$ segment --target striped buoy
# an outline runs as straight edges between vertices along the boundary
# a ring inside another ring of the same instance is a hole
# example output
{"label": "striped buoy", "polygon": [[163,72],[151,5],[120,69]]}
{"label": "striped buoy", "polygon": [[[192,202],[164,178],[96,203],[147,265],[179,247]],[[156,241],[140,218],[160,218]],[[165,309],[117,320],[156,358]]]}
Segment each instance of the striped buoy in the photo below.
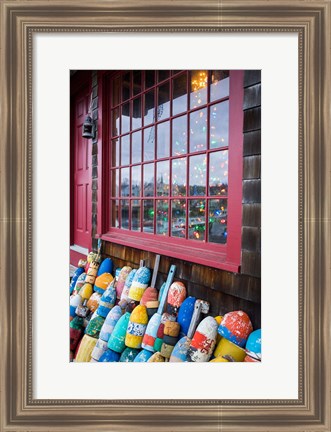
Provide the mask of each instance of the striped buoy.
{"label": "striped buoy", "polygon": [[175,322],[176,321],[176,317],[168,313],[163,313],[161,319],[161,321],[157,330],[157,333],[156,338],[154,344],[154,351],[160,351],[163,342],[164,332],[164,327],[166,322],[169,321]]}
{"label": "striped buoy", "polygon": [[161,352],[155,352],[148,360],[147,362],[163,362],[165,361],[164,357],[159,353]]}
{"label": "striped buoy", "polygon": [[214,357],[216,358],[220,356],[222,357],[225,356],[230,356],[236,362],[241,362],[245,359],[246,354],[245,350],[237,345],[236,345],[230,341],[222,337],[219,343],[218,343],[214,352]]}
{"label": "striped buoy", "polygon": [[121,270],[119,274],[118,279],[116,286],[116,293],[117,299],[121,299],[121,295],[125,285],[125,282],[132,269],[130,266],[124,266]]}
{"label": "striped buoy", "polygon": [[127,277],[122,291],[120,300],[123,301],[127,301],[128,299],[130,288],[132,284],[134,278],[137,271],[137,269],[133,269],[129,274]]}
{"label": "striped buoy", "polygon": [[187,353],[187,361],[194,362],[208,362],[210,359],[214,349],[216,341],[217,331],[217,322],[213,317],[209,316],[201,321],[196,330]]}
{"label": "striped buoy", "polygon": [[147,302],[156,301],[158,301],[158,291],[156,288],[152,287],[148,287],[145,291],[140,301],[140,304],[146,306]]}
{"label": "striped buoy", "polygon": [[99,337],[99,334],[102,327],[104,323],[105,320],[106,319],[94,313],[89,322],[86,328],[85,333],[90,336],[97,338]]}
{"label": "striped buoy", "polygon": [[149,319],[157,312],[159,305],[159,301],[147,301],[146,304],[147,314]]}
{"label": "striped buoy", "polygon": [[147,362],[149,359],[153,354],[153,353],[144,349],[135,357],[134,362]]}
{"label": "striped buoy", "polygon": [[113,276],[109,273],[103,273],[103,274],[97,277],[95,281],[94,288],[95,291],[102,295],[108,287],[109,285],[113,280]]}
{"label": "striped buoy", "polygon": [[218,328],[218,333],[223,337],[229,340],[240,347],[244,347],[246,343],[247,339],[249,335],[253,330],[252,324],[249,317],[245,312],[241,311],[234,311],[225,314]]}
{"label": "striped buoy", "polygon": [[89,263],[89,266],[87,271],[86,282],[91,284],[93,285],[95,281],[97,275],[98,267],[99,269],[99,264],[97,261],[93,261]]}
{"label": "striped buoy", "polygon": [[82,339],[80,344],[78,350],[75,360],[77,362],[90,362],[92,354],[92,352],[97,342],[97,339],[85,334]]}
{"label": "striped buoy", "polygon": [[81,296],[77,294],[71,296],[69,302],[69,307],[70,319],[73,319],[77,314],[76,315],[76,310],[78,306],[82,305],[83,300]]}
{"label": "striped buoy", "polygon": [[185,285],[181,282],[177,281],[177,282],[172,283],[169,290],[167,300],[167,312],[173,316],[177,316],[179,308],[185,299],[186,295],[186,289]]}
{"label": "striped buoy", "polygon": [[73,318],[73,319],[70,323],[70,350],[74,352],[78,345],[78,344],[81,339],[83,335],[84,329],[84,322],[83,318],[77,316]]}
{"label": "striped buoy", "polygon": [[120,353],[118,353],[112,350],[108,349],[109,350],[105,351],[99,359],[98,361],[101,362],[118,362],[120,358]]}
{"label": "striped buoy", "polygon": [[145,290],[148,286],[151,276],[151,272],[149,268],[145,267],[140,267],[137,271],[135,275],[130,288],[128,297],[133,300],[139,302],[141,302],[140,301]]}
{"label": "striped buoy", "polygon": [[136,357],[139,353],[140,351],[139,349],[131,348],[127,347],[123,352],[121,355],[119,362],[133,362]]}
{"label": "striped buoy", "polygon": [[71,282],[69,287],[69,291],[70,295],[73,293],[76,283],[79,277],[83,272],[84,274],[84,269],[80,267],[78,267],[75,271],[72,277]]}
{"label": "striped buoy", "polygon": [[261,329],[257,329],[250,334],[247,340],[246,346],[245,348],[247,355],[256,360],[261,360]]}
{"label": "striped buoy", "polygon": [[100,357],[106,352],[108,348],[107,346],[107,342],[104,341],[99,338],[92,352],[91,357],[92,357],[91,362],[92,360],[97,361],[99,361]]}
{"label": "striped buoy", "polygon": [[131,313],[127,312],[118,320],[118,321],[108,341],[108,348],[116,352],[121,353],[124,351],[125,347],[125,340],[127,329],[129,322]]}
{"label": "striped buoy", "polygon": [[113,307],[116,301],[116,291],[114,286],[114,282],[110,283],[108,287],[102,295],[100,299],[99,304],[97,311],[100,316],[106,317],[110,311]]}
{"label": "striped buoy", "polygon": [[132,348],[137,348],[135,349],[141,348],[141,345],[148,321],[148,317],[146,307],[142,305],[137,305],[134,309],[131,314],[130,319],[127,330],[125,341],[125,346]]}
{"label": "striped buoy", "polygon": [[92,296],[93,292],[93,287],[91,283],[85,282],[85,283],[81,289],[80,290],[78,295],[84,300],[87,300]]}
{"label": "striped buoy", "polygon": [[184,300],[179,309],[177,320],[177,321],[180,325],[180,337],[186,336],[191,322],[194,310],[196,299],[195,297],[189,296]]}
{"label": "striped buoy", "polygon": [[122,310],[119,305],[115,305],[110,311],[105,319],[105,321],[101,329],[100,333],[99,338],[107,342],[108,342],[109,339],[118,321],[122,315]]}
{"label": "striped buoy", "polygon": [[75,294],[79,293],[80,289],[81,289],[85,282],[86,277],[86,273],[84,271],[78,278],[76,282],[75,287],[73,293]]}
{"label": "striped buoy", "polygon": [[90,310],[93,314],[96,311],[99,305],[99,302],[101,298],[101,294],[97,293],[99,292],[94,292],[88,300],[86,305]]}
{"label": "striped buoy", "polygon": [[162,356],[166,358],[170,358],[173,350],[178,340],[178,336],[180,331],[180,325],[178,322],[166,321],[164,327],[164,332],[163,341],[160,352]]}

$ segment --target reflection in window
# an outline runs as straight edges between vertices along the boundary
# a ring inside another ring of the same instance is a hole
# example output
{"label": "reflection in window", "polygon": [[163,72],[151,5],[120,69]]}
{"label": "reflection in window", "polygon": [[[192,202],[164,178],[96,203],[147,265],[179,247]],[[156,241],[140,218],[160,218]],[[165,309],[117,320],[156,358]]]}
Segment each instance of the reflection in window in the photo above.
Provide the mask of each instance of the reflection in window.
{"label": "reflection in window", "polygon": [[154,233],[154,201],[152,200],[144,200],[143,203],[143,231],[149,233]]}
{"label": "reflection in window", "polygon": [[186,200],[182,199],[171,200],[171,236],[176,237],[185,238],[186,232]]}
{"label": "reflection in window", "polygon": [[187,110],[187,75],[183,74],[173,80],[173,102],[172,106],[173,112],[172,114],[174,115],[178,114]]}
{"label": "reflection in window", "polygon": [[178,159],[173,159],[172,162],[172,195],[175,196],[186,196],[186,176],[187,170],[186,168],[187,162],[186,158],[180,158]]}
{"label": "reflection in window", "polygon": [[117,228],[119,228],[119,200],[112,200],[111,203],[111,226]]}
{"label": "reflection in window", "polygon": [[120,139],[118,138],[119,139],[112,140],[112,166],[115,167],[119,166],[120,152]]}
{"label": "reflection in window", "polygon": [[166,83],[158,88],[158,97],[157,116],[157,121],[168,118],[170,115],[170,94],[169,83]]}
{"label": "reflection in window", "polygon": [[168,207],[169,205],[168,200],[157,200],[156,203],[156,233],[159,234],[164,235],[168,235]]}
{"label": "reflection in window", "polygon": [[144,164],[143,167],[143,182],[144,186],[143,195],[146,197],[150,197],[154,196],[154,164],[152,163],[150,164]]}
{"label": "reflection in window", "polygon": [[130,135],[126,135],[121,138],[121,166],[130,164]]}
{"label": "reflection in window", "polygon": [[132,188],[131,192],[131,196],[136,197],[140,196],[141,192],[141,166],[139,165],[137,166],[133,166],[131,170],[131,188]]}
{"label": "reflection in window", "polygon": [[141,103],[141,98],[139,97],[133,100],[132,126],[132,130],[133,129],[141,128],[142,124],[142,120]]}
{"label": "reflection in window", "polygon": [[155,128],[153,125],[152,127],[146,128],[144,131],[144,161],[154,160],[155,152]]}
{"label": "reflection in window", "polygon": [[140,231],[141,227],[140,212],[140,200],[132,200],[131,203],[131,230],[138,231]]}
{"label": "reflection in window", "polygon": [[129,207],[130,201],[128,200],[121,200],[121,228],[124,229],[129,229]]}
{"label": "reflection in window", "polygon": [[152,90],[145,94],[144,119],[144,124],[145,126],[150,124],[155,121],[155,107],[154,94],[154,90]]}
{"label": "reflection in window", "polygon": [[205,108],[194,112],[190,114],[190,152],[206,150],[207,146],[207,109]]}
{"label": "reflection in window", "polygon": [[228,150],[210,153],[209,168],[209,195],[213,196],[218,195],[227,195],[228,189]]}
{"label": "reflection in window", "polygon": [[122,168],[121,171],[121,195],[122,197],[126,197],[129,196],[130,192],[130,169],[128,168]]}
{"label": "reflection in window", "polygon": [[169,161],[161,161],[163,162],[159,162],[156,164],[157,170],[157,185],[156,183],[157,196],[168,196],[169,194]]}
{"label": "reflection in window", "polygon": [[121,132],[122,134],[126,133],[130,131],[130,104],[129,102],[122,105],[122,118],[121,116],[122,121],[122,125]]}
{"label": "reflection in window", "polygon": [[227,239],[227,201],[223,199],[210,199],[209,202],[209,209],[208,230],[209,242],[216,243],[225,244]]}
{"label": "reflection in window", "polygon": [[118,197],[119,195],[119,169],[115,169],[117,170],[112,170],[112,179],[111,186],[112,194],[110,194],[114,197]]}
{"label": "reflection in window", "polygon": [[187,153],[187,115],[185,115],[174,119],[172,123],[172,154],[173,156]]}
{"label": "reflection in window", "polygon": [[118,136],[120,133],[120,119],[119,108],[117,108],[111,111],[111,135],[114,136]]}
{"label": "reflection in window", "polygon": [[214,70],[211,74],[210,96],[210,100],[213,101],[229,96],[229,71],[218,70]]}
{"label": "reflection in window", "polygon": [[190,157],[189,164],[189,194],[192,196],[201,196],[206,194],[206,174],[207,158],[205,154]]}
{"label": "reflection in window", "polygon": [[204,241],[205,239],[205,199],[199,200],[189,200],[189,231],[188,238],[193,240]]}
{"label": "reflection in window", "polygon": [[228,144],[229,123],[229,100],[216,104],[210,107],[210,147],[211,149],[230,145]]}
{"label": "reflection in window", "polygon": [[169,157],[170,147],[170,123],[171,122],[167,121],[157,125],[157,158],[162,158]]}
{"label": "reflection in window", "polygon": [[142,133],[141,131],[137,131],[132,134],[132,150],[131,148],[132,156],[132,162],[133,164],[142,162],[141,161],[142,153],[142,143],[141,139]]}
{"label": "reflection in window", "polygon": [[208,76],[208,71],[204,70],[191,71],[190,95],[190,109],[198,107],[207,103]]}

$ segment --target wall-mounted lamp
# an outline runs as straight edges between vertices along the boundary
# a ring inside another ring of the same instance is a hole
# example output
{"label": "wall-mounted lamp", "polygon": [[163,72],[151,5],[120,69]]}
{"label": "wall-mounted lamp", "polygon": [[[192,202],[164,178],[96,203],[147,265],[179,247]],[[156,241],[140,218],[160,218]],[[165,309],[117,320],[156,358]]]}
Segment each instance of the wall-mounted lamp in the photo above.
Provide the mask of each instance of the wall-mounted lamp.
{"label": "wall-mounted lamp", "polygon": [[92,139],[95,137],[95,125],[90,113],[91,113],[92,101],[92,95],[91,93],[91,98],[89,110],[87,115],[83,124],[82,131],[82,136],[83,138]]}

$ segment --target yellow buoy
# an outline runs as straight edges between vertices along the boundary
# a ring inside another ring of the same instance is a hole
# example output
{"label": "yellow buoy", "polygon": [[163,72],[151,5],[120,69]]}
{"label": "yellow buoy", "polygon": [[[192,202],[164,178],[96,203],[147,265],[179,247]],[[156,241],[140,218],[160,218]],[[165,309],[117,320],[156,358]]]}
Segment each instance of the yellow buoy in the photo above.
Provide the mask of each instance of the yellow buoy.
{"label": "yellow buoy", "polygon": [[246,354],[245,350],[237,345],[228,340],[223,337],[222,337],[215,350],[214,353],[215,358],[218,358],[220,356],[229,356],[233,358],[235,362],[243,362],[244,358],[245,358]]}
{"label": "yellow buoy", "polygon": [[85,334],[81,342],[75,359],[76,362],[90,362],[90,361],[92,357],[92,352],[96,344],[98,339],[91,337]]}

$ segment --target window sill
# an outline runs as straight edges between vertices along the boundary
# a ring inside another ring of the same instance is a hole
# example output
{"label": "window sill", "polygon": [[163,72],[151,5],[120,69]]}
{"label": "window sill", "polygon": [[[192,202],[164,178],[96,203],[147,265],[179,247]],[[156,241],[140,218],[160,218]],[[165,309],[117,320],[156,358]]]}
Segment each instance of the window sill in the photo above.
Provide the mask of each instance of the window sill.
{"label": "window sill", "polygon": [[220,269],[231,272],[237,273],[241,270],[238,264],[226,261],[226,253],[211,251],[207,251],[204,249],[192,248],[187,246],[170,244],[153,239],[139,238],[124,234],[125,233],[108,233],[101,236],[102,240],[151,252],[198,264]]}

